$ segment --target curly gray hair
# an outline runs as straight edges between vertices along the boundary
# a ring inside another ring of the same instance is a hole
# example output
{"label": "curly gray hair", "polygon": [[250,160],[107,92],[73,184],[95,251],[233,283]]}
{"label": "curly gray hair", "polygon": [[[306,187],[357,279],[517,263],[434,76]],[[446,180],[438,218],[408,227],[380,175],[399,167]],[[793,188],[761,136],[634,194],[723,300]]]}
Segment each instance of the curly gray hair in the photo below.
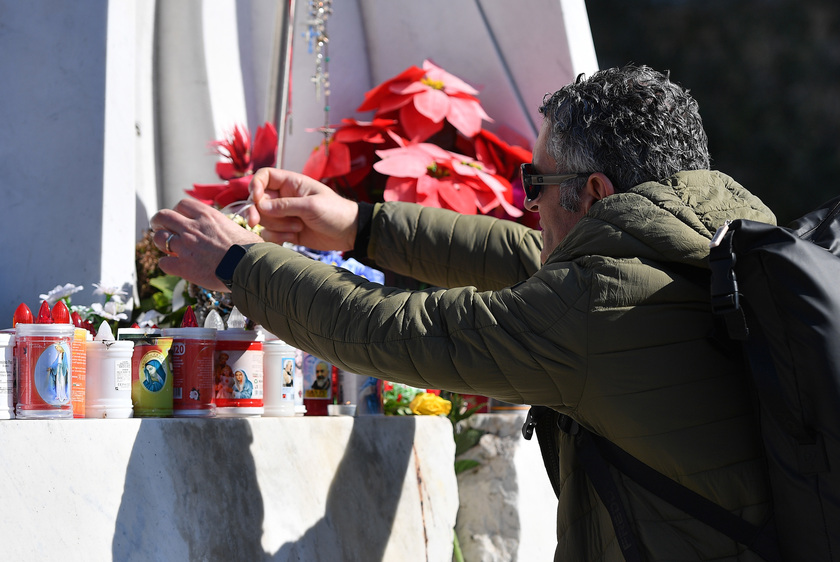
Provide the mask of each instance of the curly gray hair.
{"label": "curly gray hair", "polygon": [[[617,192],[623,192],[642,182],[664,179],[681,170],[709,169],[710,163],[708,143],[696,101],[687,90],[670,81],[669,76],[645,66],[628,65],[623,67],[598,71],[588,78],[581,74],[576,81],[545,97],[539,110],[544,116],[550,129],[547,139],[547,151],[556,160],[558,173],[589,172],[600,171],[610,178]],[[573,212],[579,208],[579,194],[586,182],[585,177],[568,181],[570,188],[563,190],[563,206]]]}

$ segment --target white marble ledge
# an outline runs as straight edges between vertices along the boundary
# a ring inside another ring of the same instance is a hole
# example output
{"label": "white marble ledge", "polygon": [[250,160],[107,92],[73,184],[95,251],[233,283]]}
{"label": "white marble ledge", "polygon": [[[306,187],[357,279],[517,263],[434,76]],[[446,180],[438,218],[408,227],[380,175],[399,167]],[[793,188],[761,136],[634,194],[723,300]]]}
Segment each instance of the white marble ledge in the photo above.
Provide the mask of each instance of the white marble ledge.
{"label": "white marble ledge", "polygon": [[452,560],[452,533],[458,511],[458,490],[453,468],[454,448],[449,420],[435,417],[377,417],[312,417],[229,419],[157,419],[40,421],[28,420],[0,421],[0,462],[4,476],[0,481],[0,560],[249,560],[294,561]]}

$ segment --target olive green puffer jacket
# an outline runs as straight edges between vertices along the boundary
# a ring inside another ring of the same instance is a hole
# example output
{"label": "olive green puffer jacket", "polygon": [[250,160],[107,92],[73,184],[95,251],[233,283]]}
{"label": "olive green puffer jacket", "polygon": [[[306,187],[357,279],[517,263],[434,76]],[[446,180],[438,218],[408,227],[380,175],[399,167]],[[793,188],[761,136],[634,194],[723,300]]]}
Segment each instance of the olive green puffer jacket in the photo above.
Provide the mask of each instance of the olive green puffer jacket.
{"label": "olive green puffer jacket", "polygon": [[[710,308],[706,258],[710,237],[725,219],[776,220],[768,208],[730,178],[714,171],[683,172],[661,182],[649,182],[596,203],[540,268],[541,235],[511,222],[400,203],[381,204],[374,217],[369,253],[377,265],[443,287],[414,292],[378,286],[346,272],[266,243],[252,247],[235,271],[233,294],[238,307],[285,341],[351,371],[418,386],[486,395],[510,402],[547,405],[570,416],[658,470],[755,524],[768,516],[766,474],[739,361],[716,341]],[[643,544],[643,553],[649,560],[752,560],[751,553],[621,478],[619,484],[634,531]],[[622,560],[609,517],[577,465],[571,444],[561,439],[561,490],[558,511],[557,560]]]}

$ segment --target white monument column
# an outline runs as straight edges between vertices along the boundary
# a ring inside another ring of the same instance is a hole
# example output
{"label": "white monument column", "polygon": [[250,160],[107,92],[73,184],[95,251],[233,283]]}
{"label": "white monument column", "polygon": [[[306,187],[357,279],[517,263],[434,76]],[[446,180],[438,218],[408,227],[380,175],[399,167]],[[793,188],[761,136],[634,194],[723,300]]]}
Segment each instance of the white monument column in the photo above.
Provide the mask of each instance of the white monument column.
{"label": "white monument column", "polygon": [[85,286],[85,291],[74,296],[76,304],[93,303],[92,283],[101,281],[115,286],[134,282],[135,207],[134,164],[134,75],[134,0],[91,0],[80,3],[58,3],[47,0],[14,1],[0,0],[3,24],[0,28],[0,132],[0,199],[4,213],[0,257],[0,328],[10,327],[15,308],[23,301],[37,314],[39,295],[67,282]]}

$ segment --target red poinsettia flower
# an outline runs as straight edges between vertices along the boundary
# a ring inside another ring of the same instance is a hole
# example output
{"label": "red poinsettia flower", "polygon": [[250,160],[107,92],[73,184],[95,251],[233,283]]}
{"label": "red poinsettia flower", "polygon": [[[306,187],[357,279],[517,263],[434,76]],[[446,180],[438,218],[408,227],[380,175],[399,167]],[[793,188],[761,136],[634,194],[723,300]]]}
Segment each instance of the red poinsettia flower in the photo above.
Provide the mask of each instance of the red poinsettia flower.
{"label": "red poinsettia flower", "polygon": [[504,178],[493,175],[494,170],[487,168],[481,163],[466,156],[450,152],[430,143],[420,143],[397,148],[377,151],[380,161],[374,164],[374,169],[388,177],[383,198],[387,201],[409,201],[431,206],[447,208],[466,214],[486,213],[499,205],[512,216],[518,216],[522,213],[511,205],[512,192],[509,182]]}
{"label": "red poinsettia flower", "polygon": [[273,166],[276,161],[278,135],[274,126],[270,123],[266,122],[263,127],[258,127],[254,140],[253,149],[251,149],[249,129],[237,125],[226,139],[211,142],[211,144],[219,154],[229,160],[217,163],[216,168],[217,173],[221,179],[227,180],[248,175],[263,167]]}
{"label": "red poinsettia flower", "polygon": [[234,202],[246,200],[249,195],[249,187],[252,175],[250,175],[232,179],[224,183],[214,184],[193,184],[193,189],[185,191],[193,197],[207,204],[215,207],[221,209]]}
{"label": "red poinsettia flower", "polygon": [[532,152],[526,148],[511,145],[503,141],[496,135],[482,128],[473,139],[477,159],[487,165],[495,168],[497,174],[511,180],[518,179],[520,172],[520,164],[532,161]]}
{"label": "red poinsettia flower", "polygon": [[426,140],[442,129],[445,119],[466,137],[473,137],[481,128],[482,120],[493,121],[483,109],[475,96],[479,91],[426,59],[422,69],[413,66],[391,79],[384,82],[365,95],[365,100],[357,111],[376,110],[376,117],[386,117],[397,116],[407,138],[415,142]]}
{"label": "red poinsettia flower", "polygon": [[344,118],[329,141],[323,141],[310,155],[303,167],[302,173],[310,177],[329,183],[331,179],[340,178],[343,185],[356,186],[370,173],[375,157],[375,149],[398,145],[393,132],[396,125],[396,121],[384,119],[375,119],[371,122],[363,122]]}
{"label": "red poinsettia flower", "polygon": [[250,132],[244,127],[236,126],[225,139],[214,141],[210,143],[217,153],[225,159],[216,164],[217,175],[226,183],[214,184],[194,184],[192,190],[187,190],[188,194],[206,203],[222,208],[233,202],[247,199],[250,179],[254,172],[260,168],[274,166],[276,162],[278,143],[278,135],[274,126],[267,121],[263,127],[258,127],[252,148],[250,140]]}

